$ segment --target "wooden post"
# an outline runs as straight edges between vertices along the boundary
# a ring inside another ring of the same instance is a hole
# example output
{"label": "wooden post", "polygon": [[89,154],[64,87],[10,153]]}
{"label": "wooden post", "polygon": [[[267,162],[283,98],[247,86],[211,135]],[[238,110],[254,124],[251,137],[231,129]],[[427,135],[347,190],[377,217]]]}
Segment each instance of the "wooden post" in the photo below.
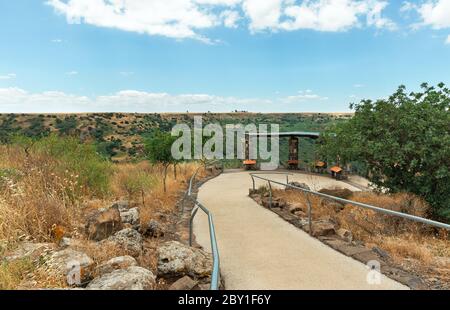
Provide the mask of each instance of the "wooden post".
{"label": "wooden post", "polygon": [[297,169],[298,167],[298,150],[299,140],[297,137],[291,136],[289,140],[289,164],[290,168]]}

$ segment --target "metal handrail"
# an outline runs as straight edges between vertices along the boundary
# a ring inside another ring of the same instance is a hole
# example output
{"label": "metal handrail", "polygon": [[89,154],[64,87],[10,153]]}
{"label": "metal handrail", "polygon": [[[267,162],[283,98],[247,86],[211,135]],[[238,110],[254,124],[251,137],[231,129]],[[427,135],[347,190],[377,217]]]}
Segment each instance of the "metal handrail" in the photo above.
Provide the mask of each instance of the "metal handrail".
{"label": "metal handrail", "polygon": [[[258,175],[251,173],[250,176],[252,177],[253,185],[253,190],[255,190],[255,184],[254,177],[268,182],[270,191],[271,193],[271,183],[272,183],[299,190],[306,193],[308,206],[309,230],[311,235],[311,204],[309,200],[309,194],[310,194],[348,204],[372,210],[376,212],[382,213],[403,218],[413,221],[436,227],[445,229],[450,230],[450,225],[440,222],[405,213],[382,208],[350,200],[345,199],[322,193],[295,186],[287,183],[283,183],[258,176]],[[273,174],[275,173],[268,172],[267,174]],[[272,193],[269,194],[272,198]]]}
{"label": "metal handrail", "polygon": [[205,207],[196,199],[192,197],[192,191],[193,183],[201,167],[199,167],[191,177],[189,182],[189,186],[183,199],[182,204],[182,210],[184,210],[184,203],[186,198],[191,199],[195,206],[191,213],[189,225],[189,245],[192,246],[193,240],[193,221],[199,209],[201,209],[208,217],[210,239],[211,245],[211,249],[213,257],[213,267],[211,277],[211,281],[210,290],[218,290],[220,281],[220,261],[219,252],[216,239],[215,230],[212,213]]}

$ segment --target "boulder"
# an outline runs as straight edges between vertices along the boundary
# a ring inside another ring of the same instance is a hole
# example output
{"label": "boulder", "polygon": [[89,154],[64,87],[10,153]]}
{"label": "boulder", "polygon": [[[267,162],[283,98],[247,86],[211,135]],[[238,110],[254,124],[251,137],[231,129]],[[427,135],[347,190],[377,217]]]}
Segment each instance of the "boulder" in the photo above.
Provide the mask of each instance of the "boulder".
{"label": "boulder", "polygon": [[125,211],[129,209],[130,208],[129,203],[128,201],[117,201],[110,207],[117,209],[119,211]]}
{"label": "boulder", "polygon": [[169,288],[169,290],[192,290],[198,283],[199,282],[192,279],[188,276],[184,276],[184,277],[178,280],[172,284]]}
{"label": "boulder", "polygon": [[298,203],[295,203],[291,204],[287,206],[287,210],[291,213],[294,214],[300,211],[304,211],[302,210],[304,209],[302,204]]}
{"label": "boulder", "polygon": [[196,279],[201,278],[209,277],[211,273],[213,260],[211,254],[204,252],[203,250],[187,246],[176,241],[170,241],[163,244],[157,249],[158,257],[158,275],[165,277],[178,277],[188,275]]}
{"label": "boulder", "polygon": [[341,237],[341,238],[347,242],[352,242],[353,238],[352,232],[346,229],[342,228],[341,228],[336,231],[337,235]]}
{"label": "boulder", "polygon": [[380,248],[376,246],[375,245],[372,249],[373,253],[374,252],[382,258],[387,260],[390,259],[390,255],[387,252]]}
{"label": "boulder", "polygon": [[131,228],[126,228],[117,232],[112,236],[105,240],[106,242],[110,242],[115,244],[122,248],[124,248],[131,256],[135,257],[139,256],[142,252],[143,248],[143,238],[139,232]]}
{"label": "boulder", "polygon": [[143,230],[144,231],[142,231],[145,236],[149,236],[154,238],[158,238],[164,236],[166,228],[165,230],[165,228],[161,223],[155,220],[150,220],[149,222]]}
{"label": "boulder", "polygon": [[119,210],[120,215],[122,223],[127,224],[131,224],[132,227],[138,227],[140,223],[140,216],[138,208],[130,208],[132,209],[128,209],[121,211]]}
{"label": "boulder", "polygon": [[136,266],[132,266],[127,268],[115,270],[110,273],[107,273],[91,281],[87,287],[87,289],[94,290],[151,290],[155,288],[156,284],[156,278],[152,272],[144,268]]}
{"label": "boulder", "polygon": [[125,269],[132,266],[138,266],[137,262],[133,257],[129,256],[119,256],[121,257],[116,257],[111,259],[106,262],[103,263],[96,268],[97,274],[102,275],[104,274],[113,272],[115,270],[121,269]]}
{"label": "boulder", "polygon": [[[294,181],[290,182],[287,184],[297,187],[302,188],[308,190],[310,190],[310,188],[306,183],[302,183]],[[290,187],[286,187],[285,191],[293,190],[297,190],[295,189]]]}
{"label": "boulder", "polygon": [[314,237],[335,235],[335,224],[329,221],[324,220],[320,220],[318,221],[313,221],[312,226],[312,234]]}
{"label": "boulder", "polygon": [[96,212],[88,218],[85,228],[88,238],[98,241],[102,240],[110,236],[121,229],[122,229],[122,223],[120,213],[117,208],[110,208],[106,210],[100,210]]}
{"label": "boulder", "polygon": [[58,276],[62,276],[66,277],[67,283],[70,285],[76,285],[78,286],[85,282],[89,280],[93,265],[93,261],[88,255],[83,252],[74,250],[69,248],[63,250],[50,253],[45,260],[45,267],[48,272],[53,275]]}
{"label": "boulder", "polygon": [[49,243],[41,243],[23,242],[13,251],[9,253],[5,256],[5,261],[11,261],[25,259],[38,260],[44,255],[50,252],[56,247],[55,244]]}

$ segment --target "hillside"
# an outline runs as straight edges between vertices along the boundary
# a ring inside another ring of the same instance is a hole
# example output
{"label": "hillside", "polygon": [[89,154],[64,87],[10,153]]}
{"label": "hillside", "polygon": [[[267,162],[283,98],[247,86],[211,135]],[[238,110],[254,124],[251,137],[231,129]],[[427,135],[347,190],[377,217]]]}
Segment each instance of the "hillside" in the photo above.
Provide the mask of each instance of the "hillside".
{"label": "hillside", "polygon": [[[332,123],[351,118],[352,113],[272,113],[268,114],[241,112],[233,113],[205,113],[201,114],[187,113],[165,113],[161,114],[117,113],[67,114],[0,114],[0,141],[5,142],[14,134],[19,134],[31,137],[37,137],[55,133],[62,135],[78,136],[83,141],[90,141],[96,143],[99,151],[115,161],[126,161],[138,157],[142,154],[142,143],[143,137],[151,133],[154,129],[159,128],[164,131],[170,131],[173,126],[178,123],[186,123],[192,126],[194,116],[203,115],[203,123],[237,124],[246,124],[250,123],[261,124],[279,124],[282,131],[302,130],[309,131],[321,131]],[[302,141],[300,145],[300,154],[307,158],[311,157],[311,146],[309,141]]]}

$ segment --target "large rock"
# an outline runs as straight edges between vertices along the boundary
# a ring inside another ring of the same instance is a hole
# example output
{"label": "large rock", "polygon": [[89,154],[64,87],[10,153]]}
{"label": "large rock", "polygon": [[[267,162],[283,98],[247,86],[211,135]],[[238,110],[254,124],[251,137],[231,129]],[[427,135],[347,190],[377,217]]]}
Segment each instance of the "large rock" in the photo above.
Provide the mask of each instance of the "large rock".
{"label": "large rock", "polygon": [[124,211],[128,210],[130,206],[128,201],[117,201],[110,207],[113,208],[118,209],[120,211]]}
{"label": "large rock", "polygon": [[50,253],[45,260],[45,266],[47,271],[51,274],[58,276],[62,276],[66,277],[67,283],[70,285],[80,285],[88,280],[92,271],[93,264],[93,260],[89,256],[83,252],[78,251],[68,248],[63,250]]}
{"label": "large rock", "polygon": [[196,287],[198,283],[199,282],[192,279],[188,276],[184,276],[184,277],[178,280],[172,284],[169,288],[169,290],[191,290],[195,287]]}
{"label": "large rock", "polygon": [[105,274],[91,281],[87,287],[87,289],[94,290],[151,290],[155,288],[156,284],[156,278],[152,272],[144,268],[135,266],[133,266],[123,269],[116,270],[110,273]]}
{"label": "large rock", "polygon": [[110,208],[106,210],[100,210],[95,213],[88,218],[85,228],[87,236],[91,239],[98,241],[102,240],[109,237],[116,232],[122,229],[122,223],[120,213],[118,208]]}
{"label": "large rock", "polygon": [[133,257],[129,256],[119,256],[121,257],[116,257],[111,259],[106,262],[103,263],[96,268],[97,274],[102,275],[104,274],[113,272],[115,270],[121,269],[125,269],[129,267],[136,266],[138,265],[136,260]]}
{"label": "large rock", "polygon": [[122,223],[126,224],[130,224],[133,227],[138,227],[140,223],[140,216],[138,208],[130,208],[132,209],[121,210],[123,211],[119,210],[119,211]]}
{"label": "large rock", "polygon": [[55,248],[55,244],[49,243],[41,243],[23,242],[13,251],[6,255],[5,260],[10,261],[25,259],[38,260],[44,255],[51,251]]}
{"label": "large rock", "polygon": [[341,228],[336,231],[337,235],[341,237],[344,240],[348,242],[350,242],[354,239],[353,238],[352,232],[346,229],[342,228]]}
{"label": "large rock", "polygon": [[169,277],[189,275],[194,278],[204,278],[210,276],[212,269],[212,262],[213,262],[211,254],[207,253],[202,250],[184,245],[176,241],[169,241],[160,246],[157,251],[158,253],[158,275]]}
{"label": "large rock", "polygon": [[287,208],[290,213],[294,214],[300,211],[303,211],[304,208],[302,204],[300,203],[295,203],[288,205]]}
{"label": "large rock", "polygon": [[312,235],[316,237],[323,236],[328,236],[336,234],[335,229],[335,224],[329,221],[324,220],[320,220],[318,221],[313,221],[312,224]]}
{"label": "large rock", "polygon": [[145,236],[149,236],[154,238],[158,238],[164,236],[166,229],[161,223],[153,219],[149,221],[149,222],[144,228],[142,231]]}
{"label": "large rock", "polygon": [[143,248],[143,239],[140,233],[135,230],[130,228],[127,228],[119,231],[109,238],[105,241],[113,243],[126,250],[130,255],[135,257],[139,256],[142,252]]}

